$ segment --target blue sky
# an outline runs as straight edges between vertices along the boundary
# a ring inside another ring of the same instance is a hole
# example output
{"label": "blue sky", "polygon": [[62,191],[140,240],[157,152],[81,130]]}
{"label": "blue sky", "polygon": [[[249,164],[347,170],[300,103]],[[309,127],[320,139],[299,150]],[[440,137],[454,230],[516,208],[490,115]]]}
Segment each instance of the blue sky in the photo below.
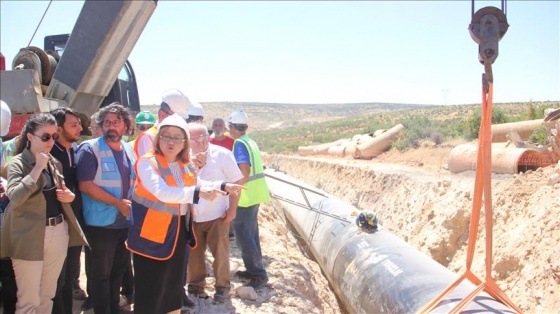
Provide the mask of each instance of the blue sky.
{"label": "blue sky", "polygon": [[[172,1],[159,0],[157,8],[129,58],[135,70],[142,104],[160,103],[162,92],[170,88],[179,88],[193,101],[239,101],[297,103],[331,103],[378,102],[432,104],[469,104],[481,102],[481,75],[483,68],[478,61],[478,45],[469,37],[468,26],[471,20],[471,1],[329,1],[325,2],[273,1],[222,2]],[[499,44],[499,56],[494,66],[494,102],[560,101],[560,6],[558,1],[507,1],[507,12],[509,29]],[[0,50],[6,57],[8,69],[19,48],[27,46],[49,1],[2,1],[0,2],[1,22]],[[30,45],[42,47],[44,36],[71,32],[83,1],[54,1]],[[477,1],[475,11],[487,5],[500,7],[500,1]]]}

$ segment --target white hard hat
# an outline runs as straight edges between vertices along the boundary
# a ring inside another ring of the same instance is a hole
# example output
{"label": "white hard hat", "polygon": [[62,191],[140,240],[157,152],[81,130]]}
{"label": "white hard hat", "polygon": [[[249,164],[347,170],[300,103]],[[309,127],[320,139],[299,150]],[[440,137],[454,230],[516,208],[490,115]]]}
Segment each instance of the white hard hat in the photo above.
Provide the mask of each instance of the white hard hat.
{"label": "white hard hat", "polygon": [[162,102],[166,103],[173,112],[181,115],[185,115],[188,113],[188,109],[190,102],[187,96],[178,90],[174,89],[170,89],[165,92],[162,97]]}
{"label": "white hard hat", "polygon": [[196,102],[190,102],[188,113],[189,116],[204,116],[204,112],[203,108],[200,103]]}
{"label": "white hard hat", "polygon": [[1,109],[0,114],[0,136],[4,136],[9,133],[8,132],[10,127],[11,119],[11,111],[7,104],[3,101],[0,100],[0,105]]}
{"label": "white hard hat", "polygon": [[189,138],[189,134],[188,125],[184,118],[177,114],[174,114],[167,117],[160,123],[158,127],[158,131],[162,128],[166,126],[174,126],[183,129]]}
{"label": "white hard hat", "polygon": [[229,123],[236,124],[242,124],[247,125],[248,123],[248,117],[246,113],[242,110],[237,110],[232,113],[229,118]]}

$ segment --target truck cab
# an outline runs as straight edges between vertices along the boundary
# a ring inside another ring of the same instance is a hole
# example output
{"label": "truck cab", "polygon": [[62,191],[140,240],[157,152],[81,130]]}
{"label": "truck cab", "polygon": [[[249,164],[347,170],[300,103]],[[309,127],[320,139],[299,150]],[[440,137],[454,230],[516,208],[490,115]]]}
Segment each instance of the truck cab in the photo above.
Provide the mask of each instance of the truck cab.
{"label": "truck cab", "polygon": [[86,1],[70,35],[66,34],[45,37],[45,50],[35,47],[28,47],[20,49],[12,64],[12,70],[0,71],[0,98],[7,103],[12,112],[12,120],[7,138],[13,137],[20,133],[29,116],[42,112],[48,112],[59,107],[69,107],[81,115],[85,126],[89,126],[89,117],[101,107],[116,101],[127,107],[133,112],[139,111],[140,107],[135,75],[127,59],[157,5],[157,1],[120,1]]}

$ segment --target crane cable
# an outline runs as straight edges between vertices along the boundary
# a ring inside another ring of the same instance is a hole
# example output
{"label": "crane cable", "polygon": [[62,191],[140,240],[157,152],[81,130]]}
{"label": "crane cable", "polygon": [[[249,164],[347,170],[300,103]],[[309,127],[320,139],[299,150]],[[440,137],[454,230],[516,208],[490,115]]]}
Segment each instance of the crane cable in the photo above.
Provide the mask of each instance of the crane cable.
{"label": "crane cable", "polygon": [[[484,66],[485,72],[482,76],[482,113],[479,134],[475,180],[471,219],[470,224],[466,263],[466,270],[459,278],[417,312],[420,313],[427,313],[433,310],[442,300],[448,294],[460,284],[466,278],[476,285],[475,289],[461,300],[449,313],[458,314],[483,290],[500,302],[505,304],[518,313],[523,313],[497,285],[492,277],[492,254],[493,222],[491,177],[492,155],[491,151],[492,139],[491,131],[492,119],[493,82],[492,64],[498,56],[498,42],[505,33],[508,27],[505,15],[505,0],[502,0],[502,11],[492,7],[486,7],[473,14],[473,20],[469,28],[472,37],[479,45],[479,60]],[[481,213],[481,208],[484,203],[485,213],[485,230],[486,234],[485,257],[485,278],[483,283],[471,270],[476,244]],[[472,5],[474,13],[474,0],[472,0]]]}
{"label": "crane cable", "polygon": [[49,8],[52,3],[53,0],[50,0],[48,5],[44,13],[35,30],[35,31],[32,36],[29,42],[28,47],[30,46],[32,41],[38,30]]}

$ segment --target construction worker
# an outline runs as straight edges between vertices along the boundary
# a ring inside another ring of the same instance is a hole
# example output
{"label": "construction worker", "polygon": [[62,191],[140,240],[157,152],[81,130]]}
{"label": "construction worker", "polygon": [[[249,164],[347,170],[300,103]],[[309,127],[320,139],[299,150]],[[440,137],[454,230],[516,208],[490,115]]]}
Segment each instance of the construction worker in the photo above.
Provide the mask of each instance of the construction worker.
{"label": "construction worker", "polygon": [[143,133],[156,124],[156,120],[155,116],[151,111],[147,110],[142,111],[136,115],[135,122],[135,126],[138,133],[139,134]]}
{"label": "construction worker", "polygon": [[136,146],[135,144],[138,139],[142,133],[143,133],[154,126],[156,124],[156,120],[155,116],[151,111],[147,110],[143,110],[136,115],[135,122],[135,126],[136,130],[138,133],[138,137],[132,141],[128,142],[132,148]]}
{"label": "construction worker", "polygon": [[374,211],[368,210],[362,210],[356,219],[356,225],[360,228],[362,232],[371,233],[377,231],[378,227],[378,221],[377,216]]}
{"label": "construction worker", "polygon": [[263,264],[259,235],[258,220],[257,220],[259,205],[270,200],[270,195],[263,172],[263,168],[260,151],[257,144],[245,134],[248,128],[248,116],[241,110],[231,113],[229,120],[230,132],[235,141],[233,151],[234,156],[243,176],[242,182],[247,189],[241,192],[239,199],[236,218],[232,221],[232,225],[235,231],[237,245],[241,249],[243,262],[246,270],[236,272],[236,276],[250,280],[246,285],[257,289],[263,287],[268,281],[268,276]]}
{"label": "construction worker", "polygon": [[154,146],[155,138],[157,133],[158,123],[172,114],[176,113],[184,117],[188,114],[188,110],[190,102],[188,98],[181,92],[175,89],[172,89],[165,92],[162,97],[162,102],[158,111],[158,122],[147,130],[139,135],[134,144],[133,148],[137,155],[138,156],[142,156],[151,150]]}
{"label": "construction worker", "polygon": [[190,102],[188,110],[188,117],[186,120],[187,123],[198,123],[203,124],[204,122],[204,112],[203,108],[200,103],[196,102]]}

